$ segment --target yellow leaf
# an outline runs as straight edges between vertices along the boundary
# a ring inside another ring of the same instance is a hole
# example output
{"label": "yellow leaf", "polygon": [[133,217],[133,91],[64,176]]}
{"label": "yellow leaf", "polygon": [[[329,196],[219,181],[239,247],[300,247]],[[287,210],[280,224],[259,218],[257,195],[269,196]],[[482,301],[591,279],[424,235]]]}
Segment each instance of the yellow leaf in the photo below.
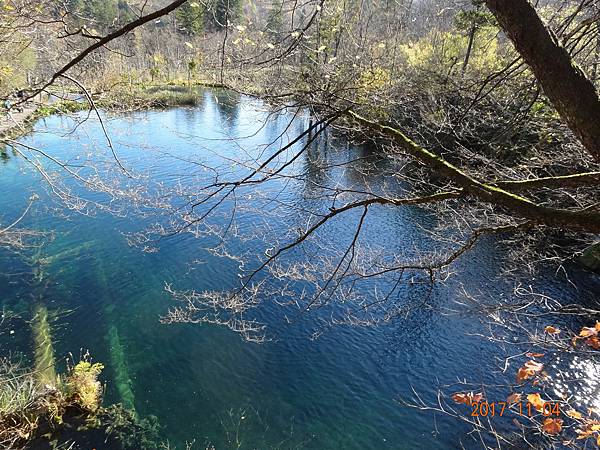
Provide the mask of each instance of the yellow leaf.
{"label": "yellow leaf", "polygon": [[566,414],[570,417],[571,417],[578,420],[583,418],[583,414],[573,409],[570,409]]}
{"label": "yellow leaf", "polygon": [[587,327],[583,327],[580,332],[579,335],[579,336],[584,337],[588,337],[595,336],[598,334],[598,330],[594,327],[595,328]]}
{"label": "yellow leaf", "polygon": [[543,407],[545,403],[541,398],[541,397],[539,393],[528,394],[527,399],[528,401],[538,412],[543,410]]}

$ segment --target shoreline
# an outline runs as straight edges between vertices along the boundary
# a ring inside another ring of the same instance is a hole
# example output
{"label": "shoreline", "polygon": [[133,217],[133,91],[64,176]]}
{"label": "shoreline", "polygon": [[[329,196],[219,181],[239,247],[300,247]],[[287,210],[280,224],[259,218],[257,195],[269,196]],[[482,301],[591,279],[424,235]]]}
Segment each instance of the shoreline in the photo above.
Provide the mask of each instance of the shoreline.
{"label": "shoreline", "polygon": [[0,140],[10,140],[27,133],[29,131],[28,126],[37,116],[37,113],[44,104],[35,103],[37,104],[26,105],[21,112],[15,110],[6,112],[5,111],[0,120]]}

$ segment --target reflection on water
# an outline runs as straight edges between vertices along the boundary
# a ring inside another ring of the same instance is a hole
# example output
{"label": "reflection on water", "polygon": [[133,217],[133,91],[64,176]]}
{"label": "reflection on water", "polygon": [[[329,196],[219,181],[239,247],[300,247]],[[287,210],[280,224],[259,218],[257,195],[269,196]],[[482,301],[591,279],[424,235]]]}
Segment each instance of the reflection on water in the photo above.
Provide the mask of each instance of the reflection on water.
{"label": "reflection on water", "polygon": [[551,366],[553,374],[552,383],[553,391],[557,398],[568,399],[570,404],[581,411],[585,411],[589,408],[600,411],[600,362],[576,356],[557,358]]}
{"label": "reflection on water", "polygon": [[[43,302],[52,315],[53,351],[60,369],[66,356],[89,349],[96,360],[106,364],[107,402],[121,402],[142,416],[157,415],[164,438],[180,448],[186,440],[214,444],[216,448],[249,448],[368,449],[456,449],[468,430],[464,425],[444,416],[435,417],[404,407],[396,400],[412,396],[412,387],[426,399],[433,399],[433,387],[470,376],[493,384],[499,375],[482,368],[495,366],[496,346],[471,334],[481,330],[474,317],[444,316],[437,311],[461,297],[460,287],[481,289],[493,297],[512,285],[514,280],[498,281],[501,250],[487,239],[458,263],[456,276],[433,289],[429,308],[417,309],[387,325],[375,327],[327,327],[325,313],[295,315],[290,324],[275,302],[266,302],[259,313],[275,339],[262,345],[242,343],[238,335],[222,328],[204,325],[165,326],[157,320],[173,302],[163,289],[166,282],[180,288],[225,289],[237,286],[238,265],[233,261],[217,258],[203,249],[206,243],[186,234],[159,243],[159,253],[144,253],[128,246],[123,233],[135,231],[149,224],[149,217],[130,216],[60,214],[39,204],[23,225],[54,231],[54,239],[44,246],[36,264],[43,266]],[[235,152],[261,153],[265,144],[302,130],[306,123],[300,118],[288,129],[290,114],[268,115],[256,100],[208,91],[199,107],[134,113],[109,117],[109,128],[122,161],[168,186],[193,182],[198,174],[189,161],[224,167],[223,157]],[[335,146],[322,144],[306,154],[302,163],[308,182],[291,184],[284,196],[299,205],[320,201],[315,186],[337,179],[359,186],[365,182],[376,188],[387,181],[370,167],[361,166],[369,151],[338,141]],[[22,256],[3,251],[0,255],[0,306],[21,316],[10,323],[12,334],[0,334],[1,354],[18,351],[32,357],[30,321],[34,303],[31,296],[40,286]],[[90,119],[72,134],[73,121],[54,116],[39,123],[25,142],[45,149],[54,156],[73,160],[84,153],[95,157],[104,140],[98,123]],[[407,243],[419,238],[419,228],[436,219],[416,208],[380,208],[368,234],[373,243],[394,252],[407,252]],[[0,209],[4,217],[18,217],[32,192],[46,196],[36,174],[19,158],[5,157],[0,172]],[[548,293],[572,302],[590,296],[551,276],[534,281]],[[262,221],[294,227],[303,222],[303,217],[270,217],[267,209],[242,216],[239,227],[248,231]],[[346,239],[356,218],[349,216],[336,221],[326,232],[338,240]],[[323,163],[356,159],[349,170],[322,169]],[[405,288],[397,299],[401,303],[422,295],[419,288]],[[247,251],[251,243],[240,241],[234,251]],[[316,330],[324,331],[318,340],[309,339]],[[589,395],[596,395],[597,386],[590,387]],[[236,143],[223,138],[238,137]],[[240,169],[229,166],[230,174]],[[584,371],[592,370],[581,361]]]}

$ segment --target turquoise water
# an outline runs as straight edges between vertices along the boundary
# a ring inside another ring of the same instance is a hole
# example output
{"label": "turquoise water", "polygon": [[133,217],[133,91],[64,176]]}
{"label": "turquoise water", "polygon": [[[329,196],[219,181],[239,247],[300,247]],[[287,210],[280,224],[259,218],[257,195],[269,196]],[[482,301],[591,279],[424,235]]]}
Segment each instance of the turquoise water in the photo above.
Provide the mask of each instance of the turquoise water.
{"label": "turquoise water", "polygon": [[[175,302],[165,291],[165,283],[181,289],[229,289],[238,286],[238,263],[215,256],[204,249],[216,240],[210,236],[197,239],[188,233],[156,241],[158,251],[149,253],[127,243],[127,234],[143,229],[157,221],[151,205],[135,208],[117,200],[111,204],[118,214],[96,210],[88,215],[66,210],[48,194],[48,185],[22,157],[9,154],[0,164],[0,210],[4,224],[19,216],[33,192],[41,197],[21,225],[53,233],[42,247],[17,253],[0,249],[0,300],[2,309],[19,315],[7,324],[14,333],[0,333],[1,354],[20,352],[32,359],[31,312],[34,304],[41,302],[50,310],[55,353],[61,369],[67,356],[90,352],[94,360],[105,363],[106,403],[119,402],[135,409],[139,416],[157,415],[163,439],[180,449],[193,440],[198,447],[258,449],[276,448],[341,449],[440,449],[475,446],[465,425],[453,419],[405,407],[400,400],[410,398],[414,391],[433,402],[436,387],[467,377],[476,382],[496,383],[505,379],[496,372],[499,347],[473,334],[483,330],[477,315],[441,314],[463,296],[460,287],[475,289],[490,297],[509,295],[516,280],[500,276],[507,252],[491,239],[484,240],[456,265],[454,277],[435,285],[426,304],[377,327],[328,326],[334,308],[301,314],[268,298],[256,310],[257,317],[267,325],[268,342],[260,344],[244,342],[239,335],[223,327],[208,325],[164,325],[159,320]],[[149,193],[163,193],[175,204],[174,192],[191,189],[206,173],[197,163],[228,170],[232,177],[244,170],[226,159],[270,151],[264,144],[273,141],[275,145],[306,127],[306,118],[296,118],[289,127],[292,112],[271,116],[259,101],[207,91],[199,107],[110,115],[105,121],[123,164],[148,177]],[[319,198],[315,184],[340,181],[357,186],[384,187],[390,162],[379,160],[367,170],[363,158],[372,158],[371,150],[333,139],[323,140],[298,164],[311,170],[306,178],[268,188],[293,205],[329,204]],[[92,117],[76,128],[72,118],[53,117],[40,121],[22,142],[75,165],[93,160],[103,175],[119,175],[105,144],[99,123]],[[378,208],[364,231],[371,242],[392,252],[406,252],[413,242],[431,245],[426,233],[420,231],[440,218],[419,208]],[[270,231],[296,228],[305,221],[301,214],[279,215],[258,196],[243,200],[256,208],[240,210],[235,224],[242,236],[268,226]],[[600,283],[592,275],[574,274],[584,280],[578,289],[554,273],[526,281],[565,302],[588,302]],[[330,242],[347,242],[358,217],[354,213],[338,219],[323,232]],[[234,240],[229,249],[235,253],[258,254],[266,247],[258,239]],[[404,304],[427,295],[425,284],[408,285],[398,293],[397,303]],[[108,197],[66,180],[74,194],[108,205]],[[233,204],[229,201],[212,219],[216,225],[229,223]],[[347,172],[327,167],[322,162],[334,163],[358,158]],[[33,276],[41,257],[42,280]],[[169,221],[167,213],[157,219]]]}

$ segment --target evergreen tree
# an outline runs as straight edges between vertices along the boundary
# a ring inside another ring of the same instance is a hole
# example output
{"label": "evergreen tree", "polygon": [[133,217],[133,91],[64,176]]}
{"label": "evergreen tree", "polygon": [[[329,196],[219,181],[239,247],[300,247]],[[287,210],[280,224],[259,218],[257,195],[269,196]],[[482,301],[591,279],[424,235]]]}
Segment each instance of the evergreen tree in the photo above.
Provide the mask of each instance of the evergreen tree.
{"label": "evergreen tree", "polygon": [[274,0],[268,14],[266,24],[266,32],[271,36],[276,36],[282,32],[283,26],[282,9],[283,5],[282,0]]}
{"label": "evergreen tree", "polygon": [[93,28],[104,30],[127,23],[134,18],[133,14],[126,0],[69,0],[67,4],[70,12],[75,15],[79,16],[79,25],[87,25]]}
{"label": "evergreen tree", "polygon": [[180,7],[176,12],[176,19],[180,30],[190,35],[196,35],[202,32],[204,27],[205,15],[204,9],[200,3],[196,2],[188,2]]}
{"label": "evergreen tree", "polygon": [[228,21],[233,22],[239,15],[241,8],[241,0],[209,0],[206,18],[207,27],[213,30],[218,30],[226,26]]}

